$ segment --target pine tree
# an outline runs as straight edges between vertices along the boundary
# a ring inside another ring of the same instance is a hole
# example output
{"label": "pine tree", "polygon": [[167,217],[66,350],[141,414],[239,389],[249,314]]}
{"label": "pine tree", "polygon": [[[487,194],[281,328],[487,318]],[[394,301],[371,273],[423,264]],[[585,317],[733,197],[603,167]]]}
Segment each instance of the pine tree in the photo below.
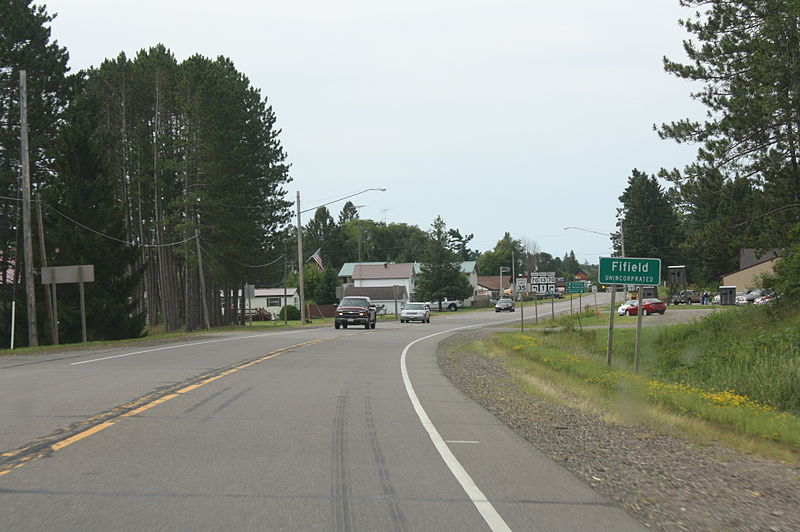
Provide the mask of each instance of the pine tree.
{"label": "pine tree", "polygon": [[[728,213],[719,231],[740,232],[746,228],[750,247],[782,247],[788,244],[786,227],[800,220],[800,117],[797,110],[800,105],[800,3],[793,0],[760,1],[750,0],[681,0],[682,5],[696,9],[694,17],[680,22],[697,40],[685,41],[684,48],[691,62],[686,64],[665,59],[665,71],[685,79],[702,82],[703,88],[692,96],[708,108],[708,118],[702,122],[683,120],[660,126],[660,136],[682,142],[701,143],[697,162],[682,173],[672,173],[671,177],[681,188],[692,223],[703,225],[705,216],[695,194],[698,190],[684,192],[684,185],[698,184],[702,187],[722,177],[724,184],[739,182],[733,187],[740,191],[748,182],[757,194]],[[725,199],[708,201],[717,209],[727,209]],[[723,197],[731,194],[719,189]]]}
{"label": "pine tree", "polygon": [[[51,40],[50,24],[54,17],[48,14],[44,5],[32,5],[31,0],[0,0],[0,125],[0,196],[7,198],[20,198],[21,153],[20,138],[19,78],[21,69],[26,71],[27,89],[27,109],[30,171],[32,187],[36,191],[53,176],[57,127],[69,98],[68,57],[67,50]],[[11,301],[14,296],[14,285],[23,282],[20,273],[10,277],[11,272],[21,272],[22,254],[16,252],[19,247],[17,231],[21,207],[18,201],[0,199],[0,307],[0,342],[5,344],[9,336]],[[24,290],[16,290],[17,304],[17,344],[27,336],[24,296]]]}
{"label": "pine tree", "polygon": [[442,218],[437,216],[433,223],[429,232],[429,239],[423,254],[423,262],[419,276],[417,277],[416,288],[419,298],[438,303],[438,310],[442,311],[441,304],[442,298],[463,299],[472,295],[472,287],[465,275],[461,271],[460,262],[452,248],[446,226]]}

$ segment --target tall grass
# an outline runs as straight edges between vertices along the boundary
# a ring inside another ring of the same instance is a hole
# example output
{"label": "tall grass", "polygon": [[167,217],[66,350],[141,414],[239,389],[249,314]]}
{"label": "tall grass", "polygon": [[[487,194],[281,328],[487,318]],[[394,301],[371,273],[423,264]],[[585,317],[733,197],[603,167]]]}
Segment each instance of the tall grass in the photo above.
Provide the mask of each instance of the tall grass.
{"label": "tall grass", "polygon": [[661,380],[718,391],[731,390],[774,408],[800,414],[800,315],[785,307],[767,307],[747,306],[715,313],[698,322],[673,326],[662,330],[653,343],[657,356],[649,361],[647,370],[650,375]]}

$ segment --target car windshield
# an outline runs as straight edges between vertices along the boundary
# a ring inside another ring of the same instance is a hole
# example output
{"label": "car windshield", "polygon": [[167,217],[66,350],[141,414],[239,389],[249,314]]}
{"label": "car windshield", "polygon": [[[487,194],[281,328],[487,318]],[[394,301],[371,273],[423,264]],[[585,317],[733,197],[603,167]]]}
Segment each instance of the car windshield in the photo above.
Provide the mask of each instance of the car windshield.
{"label": "car windshield", "polygon": [[367,306],[365,299],[359,298],[344,298],[339,305],[344,306],[358,306],[362,307]]}
{"label": "car windshield", "polygon": [[422,310],[424,309],[424,305],[420,303],[410,303],[406,305],[405,309],[408,310]]}
{"label": "car windshield", "polygon": [[643,300],[643,302],[648,303],[660,303],[661,301],[660,299],[654,298],[649,298],[651,299],[647,299]]}
{"label": "car windshield", "polygon": [[636,306],[638,305],[638,301],[636,300],[629,300],[625,302],[624,305],[631,306]]}
{"label": "car windshield", "polygon": [[505,298],[498,300],[498,303],[510,303],[511,301],[511,299]]}

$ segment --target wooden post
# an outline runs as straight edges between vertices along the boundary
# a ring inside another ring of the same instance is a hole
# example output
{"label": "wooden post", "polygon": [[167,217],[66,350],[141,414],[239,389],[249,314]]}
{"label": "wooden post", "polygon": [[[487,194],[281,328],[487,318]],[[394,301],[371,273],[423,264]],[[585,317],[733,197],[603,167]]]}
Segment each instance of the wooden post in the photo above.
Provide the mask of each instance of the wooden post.
{"label": "wooden post", "polygon": [[28,148],[27,98],[26,93],[26,70],[20,70],[20,114],[21,136],[21,158],[22,180],[23,226],[24,276],[26,293],[29,346],[38,346],[38,332],[36,312],[32,241],[31,206],[31,183]]}

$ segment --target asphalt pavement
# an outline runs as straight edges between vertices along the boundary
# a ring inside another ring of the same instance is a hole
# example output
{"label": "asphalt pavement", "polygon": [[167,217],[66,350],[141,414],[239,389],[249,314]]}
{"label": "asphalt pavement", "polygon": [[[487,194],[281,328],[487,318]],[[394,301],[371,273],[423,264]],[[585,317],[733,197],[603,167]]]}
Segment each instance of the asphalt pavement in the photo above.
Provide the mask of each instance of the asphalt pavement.
{"label": "asphalt pavement", "polygon": [[[520,312],[498,314],[488,311],[435,314],[430,324],[379,322],[375,330],[311,328],[262,333],[215,335],[170,344],[7,357],[0,359],[0,502],[3,529],[14,530],[496,530],[640,530],[638,523],[464,396],[440,372],[435,357],[437,343],[457,329],[498,325],[519,320]],[[569,309],[569,302],[559,301],[555,309]]]}

